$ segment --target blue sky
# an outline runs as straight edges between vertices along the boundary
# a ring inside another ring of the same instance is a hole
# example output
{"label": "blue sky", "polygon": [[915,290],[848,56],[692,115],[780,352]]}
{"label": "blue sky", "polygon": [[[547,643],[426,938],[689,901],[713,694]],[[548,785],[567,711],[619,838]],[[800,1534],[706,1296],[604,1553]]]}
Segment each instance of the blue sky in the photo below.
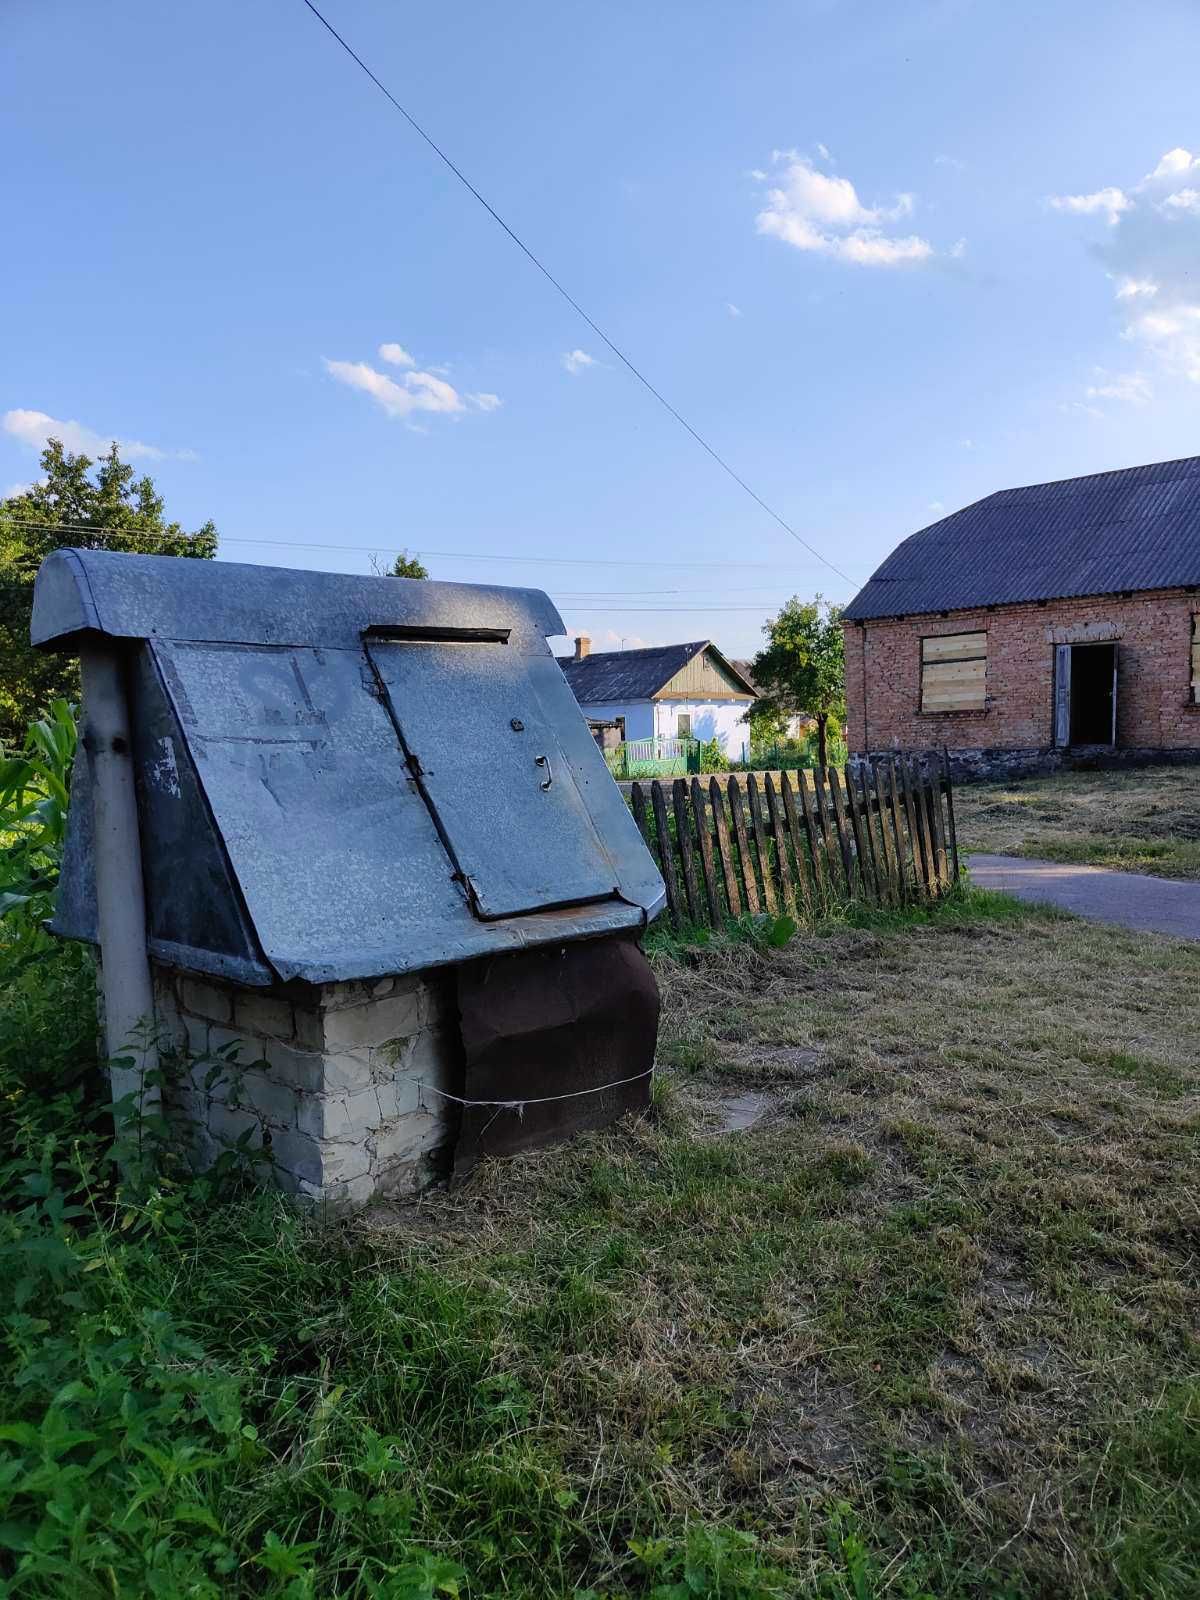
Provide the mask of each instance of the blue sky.
{"label": "blue sky", "polygon": [[[1195,92],[1200,13],[1189,3],[985,3],[981,0],[549,4],[544,0],[420,7],[383,0],[325,0],[326,15],[652,381],[791,524],[857,582],[908,532],[996,488],[1200,451],[1200,96]],[[0,491],[36,476],[36,450],[52,419],[75,445],[117,436],[159,481],[171,511],[190,526],[213,517],[226,559],[367,572],[372,552],[427,551],[433,576],[543,586],[599,647],[710,636],[735,655],[754,650],[763,618],[793,592],[846,600],[853,588],[788,538],[627,374],[296,0],[165,5],[160,1],[6,0],[0,15],[0,136],[7,151],[4,325],[0,342]]]}

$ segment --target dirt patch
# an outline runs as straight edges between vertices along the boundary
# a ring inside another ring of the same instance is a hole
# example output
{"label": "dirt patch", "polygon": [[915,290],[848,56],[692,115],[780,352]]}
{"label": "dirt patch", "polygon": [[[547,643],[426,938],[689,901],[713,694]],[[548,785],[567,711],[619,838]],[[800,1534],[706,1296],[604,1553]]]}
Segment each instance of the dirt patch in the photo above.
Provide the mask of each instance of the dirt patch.
{"label": "dirt patch", "polygon": [[852,1386],[833,1380],[818,1363],[799,1373],[767,1375],[757,1390],[742,1392],[739,1408],[752,1414],[750,1433],[744,1451],[761,1478],[798,1474],[819,1481],[844,1475],[858,1464],[865,1454],[863,1425]]}

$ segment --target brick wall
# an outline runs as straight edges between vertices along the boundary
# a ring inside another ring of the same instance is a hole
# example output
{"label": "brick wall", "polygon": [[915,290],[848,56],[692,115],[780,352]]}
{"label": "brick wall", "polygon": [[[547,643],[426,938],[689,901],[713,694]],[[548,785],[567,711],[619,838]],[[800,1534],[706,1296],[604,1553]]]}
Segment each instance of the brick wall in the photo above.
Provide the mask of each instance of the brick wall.
{"label": "brick wall", "polygon": [[[1048,750],[1053,744],[1053,660],[1055,643],[1118,641],[1118,747],[1149,751],[1200,750],[1200,708],[1189,704],[1191,617],[1200,611],[1200,595],[1177,590],[1145,593],[1126,599],[1110,597],[1037,603],[845,625],[849,748],[855,752],[948,745],[953,750]],[[983,712],[920,712],[920,657],[922,636],[985,630],[988,636],[986,707]]]}
{"label": "brick wall", "polygon": [[428,1157],[449,1138],[448,1103],[432,1093],[431,1085],[455,1092],[458,1036],[451,1023],[452,981],[437,973],[313,987],[300,992],[248,988],[159,968],[154,972],[157,1021],[164,1038],[164,1108],[202,1169],[249,1130],[251,1147],[269,1153],[269,1170],[280,1187],[302,1199],[344,1209],[360,1205],[376,1196],[417,1189],[432,1176]]}

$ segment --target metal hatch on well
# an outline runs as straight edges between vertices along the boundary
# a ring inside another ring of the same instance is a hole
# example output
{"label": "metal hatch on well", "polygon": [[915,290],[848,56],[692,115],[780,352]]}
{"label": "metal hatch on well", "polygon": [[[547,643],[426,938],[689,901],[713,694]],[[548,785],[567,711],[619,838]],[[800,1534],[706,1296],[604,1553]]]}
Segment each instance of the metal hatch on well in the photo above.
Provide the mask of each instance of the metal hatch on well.
{"label": "metal hatch on well", "polygon": [[[477,630],[454,637],[423,637],[414,631],[399,636],[379,629],[366,637],[367,652],[387,695],[388,704],[416,778],[480,918],[493,919],[608,898],[618,891],[617,873],[591,819],[571,765],[542,706],[522,654],[508,643],[504,630]],[[569,689],[562,683],[563,713],[570,715]]]}

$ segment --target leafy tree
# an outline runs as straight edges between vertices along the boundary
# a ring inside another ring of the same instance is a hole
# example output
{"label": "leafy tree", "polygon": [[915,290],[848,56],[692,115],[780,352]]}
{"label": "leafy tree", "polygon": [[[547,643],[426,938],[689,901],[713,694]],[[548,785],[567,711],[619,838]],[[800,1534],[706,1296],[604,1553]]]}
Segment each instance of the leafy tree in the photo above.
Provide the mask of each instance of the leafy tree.
{"label": "leafy tree", "polygon": [[133,468],[121,460],[116,442],[97,463],[85,455],[66,451],[58,440],[50,439],[41,457],[42,479],[27,490],[0,501],[0,741],[17,742],[42,709],[56,699],[79,700],[77,664],[33,650],[28,642],[34,580],[41,562],[53,549],[68,547],[212,558],[217,548],[217,534],[211,520],[190,535],[177,522],[165,520],[163,503],[150,476],[135,478]]}
{"label": "leafy tree", "polygon": [[764,692],[755,708],[756,719],[787,718],[797,714],[808,714],[816,720],[819,765],[827,765],[827,730],[831,716],[840,721],[845,716],[845,674],[841,608],[827,603],[818,595],[812,602],[794,597],[762,628],[768,642],[751,663],[752,677]]}
{"label": "leafy tree", "polygon": [[396,577],[414,579],[429,579],[429,574],[428,570],[418,557],[410,554],[405,549],[396,557],[389,574]]}

